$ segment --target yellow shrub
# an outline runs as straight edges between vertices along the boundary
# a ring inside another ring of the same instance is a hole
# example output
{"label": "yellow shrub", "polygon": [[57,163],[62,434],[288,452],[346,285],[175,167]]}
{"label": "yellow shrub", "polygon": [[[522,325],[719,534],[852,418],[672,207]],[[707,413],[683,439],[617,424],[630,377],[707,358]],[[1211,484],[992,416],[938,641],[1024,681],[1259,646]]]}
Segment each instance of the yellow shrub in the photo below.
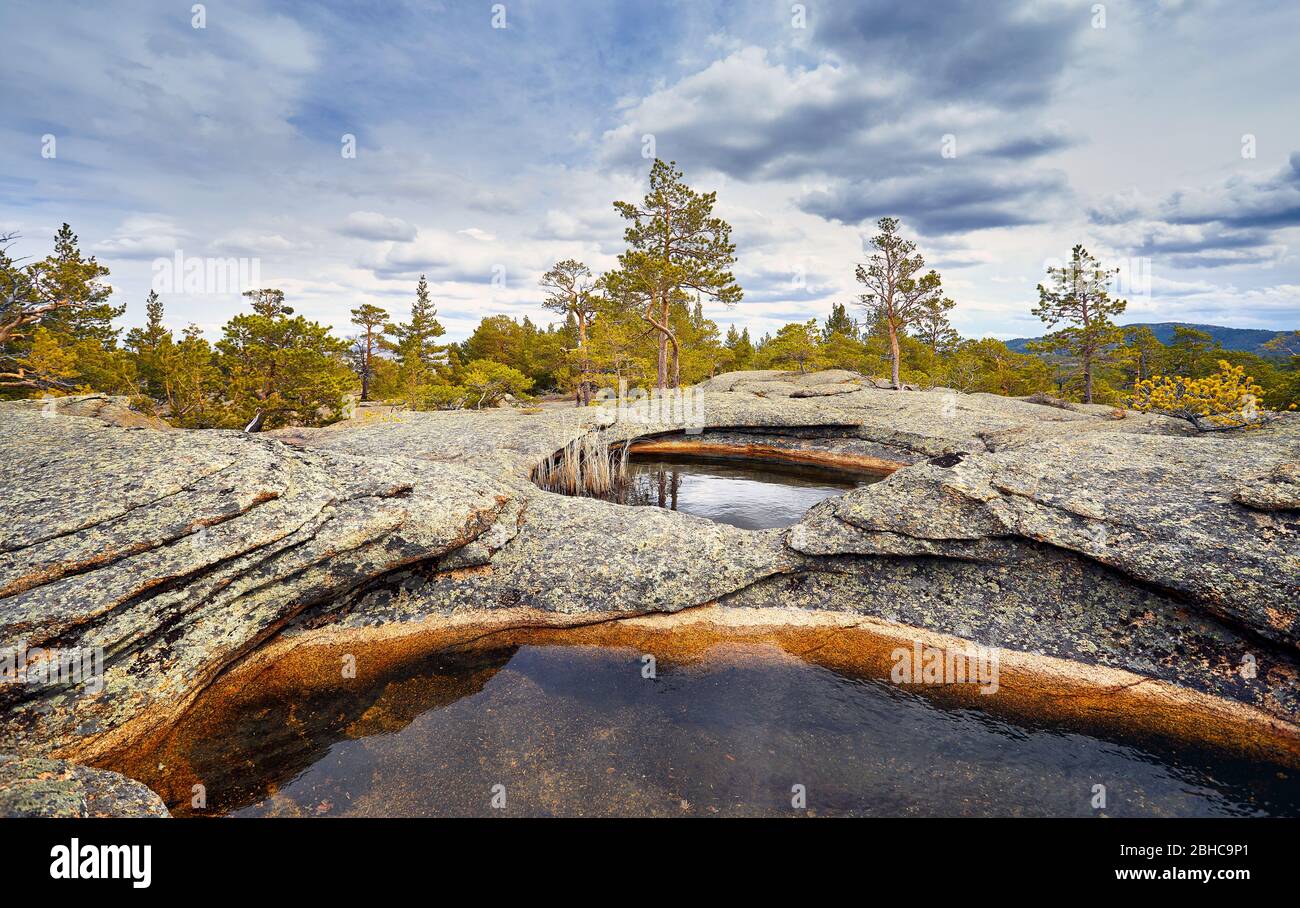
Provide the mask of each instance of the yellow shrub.
{"label": "yellow shrub", "polygon": [[1197,379],[1180,376],[1156,376],[1151,379],[1138,382],[1134,389],[1132,406],[1139,411],[1160,413],[1190,421],[1200,429],[1246,429],[1258,427],[1274,416],[1259,403],[1264,390],[1245,374],[1243,366],[1232,366],[1226,361],[1220,360],[1218,373]]}

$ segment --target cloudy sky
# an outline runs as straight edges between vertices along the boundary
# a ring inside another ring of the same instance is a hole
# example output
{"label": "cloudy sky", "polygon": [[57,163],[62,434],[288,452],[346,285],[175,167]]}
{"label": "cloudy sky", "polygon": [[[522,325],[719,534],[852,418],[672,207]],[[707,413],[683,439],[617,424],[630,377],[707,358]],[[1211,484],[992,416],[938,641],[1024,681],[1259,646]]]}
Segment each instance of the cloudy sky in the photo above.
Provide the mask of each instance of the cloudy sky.
{"label": "cloudy sky", "polygon": [[[734,321],[761,333],[856,299],[853,271],[877,217],[897,214],[958,303],[953,322],[965,335],[1010,337],[1042,333],[1029,311],[1045,262],[1065,256],[1076,241],[1129,271],[1130,321],[1180,320],[1276,329],[1300,327],[1300,10],[1292,0],[1149,0],[996,2],[791,1],[506,0],[503,13],[488,2],[210,0],[196,29],[192,2],[7,0],[0,7],[0,230],[21,232],[17,253],[39,258],[64,220],[108,267],[128,324],[138,323],[159,256],[256,257],[263,285],[283,288],[300,311],[348,332],[348,310],[366,301],[403,314],[423,271],[452,338],[464,338],[482,316],[502,312],[545,320],[536,279],[554,260],[573,257],[605,270],[621,249],[622,226],[610,202],[637,199],[645,190],[646,150],[678,162],[691,186],[718,192],[718,211],[733,225],[744,302],[706,308],[723,326]],[[212,335],[242,304],[237,294],[166,294],[170,326],[198,323]]]}

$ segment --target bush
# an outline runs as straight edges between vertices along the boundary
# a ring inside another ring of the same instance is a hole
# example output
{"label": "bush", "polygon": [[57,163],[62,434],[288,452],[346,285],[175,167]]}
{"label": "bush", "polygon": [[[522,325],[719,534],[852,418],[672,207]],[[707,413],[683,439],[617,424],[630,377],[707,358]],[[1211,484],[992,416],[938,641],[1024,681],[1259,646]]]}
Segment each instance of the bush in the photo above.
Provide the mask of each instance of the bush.
{"label": "bush", "polygon": [[470,362],[464,369],[461,376],[461,384],[466,394],[466,405],[478,408],[495,405],[508,394],[518,397],[524,397],[534,384],[533,380],[514,368],[494,361],[480,359]]}
{"label": "bush", "polygon": [[1196,379],[1180,376],[1159,376],[1136,383],[1133,396],[1133,408],[1145,412],[1154,412],[1187,420],[1201,431],[1257,428],[1277,415],[1261,406],[1262,388],[1254,383],[1242,366],[1233,366],[1224,360],[1219,360],[1217,373],[1204,378]]}

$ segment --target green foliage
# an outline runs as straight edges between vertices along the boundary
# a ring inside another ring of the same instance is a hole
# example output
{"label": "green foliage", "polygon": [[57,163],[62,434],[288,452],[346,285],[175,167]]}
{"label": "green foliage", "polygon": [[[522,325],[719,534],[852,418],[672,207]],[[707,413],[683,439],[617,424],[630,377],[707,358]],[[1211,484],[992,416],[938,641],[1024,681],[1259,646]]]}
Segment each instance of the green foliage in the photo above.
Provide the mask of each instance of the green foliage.
{"label": "green foliage", "polygon": [[[0,393],[10,396],[32,393],[59,394],[97,390],[129,392],[136,377],[131,359],[117,348],[118,331],[111,322],[125,310],[108,302],[112,289],[100,280],[108,275],[108,269],[81,253],[76,236],[65,223],[55,236],[53,253],[44,259],[22,267],[7,254],[15,234],[0,235]],[[43,329],[39,349],[35,349],[37,329]]]}
{"label": "green foliage", "polygon": [[108,348],[116,344],[118,332],[110,323],[125,312],[125,306],[115,307],[109,303],[111,288],[99,280],[109,275],[109,270],[98,263],[94,257],[85,258],[80,251],[77,237],[65,222],[55,236],[53,254],[29,267],[29,275],[39,299],[60,304],[40,321],[51,332],[78,340],[91,339]]}
{"label": "green foliage", "polygon": [[203,428],[234,427],[234,418],[227,408],[223,395],[225,390],[225,379],[217,365],[214,349],[202,336],[201,329],[191,324],[183,333],[181,341],[167,345],[162,355],[163,399],[166,403],[166,418],[175,425],[186,428]]}
{"label": "green foliage", "polygon": [[560,260],[543,276],[544,306],[564,319],[546,327],[504,315],[485,317],[464,343],[446,345],[425,277],[419,279],[409,320],[393,325],[384,309],[364,303],[350,312],[359,335],[345,343],[325,326],[295,315],[279,289],[249,292],[251,311],[232,317],[215,347],[192,325],[177,340],[165,326],[163,300],[152,291],[144,303],[145,325],[129,330],[120,346],[106,269],[81,253],[69,226],[60,228],[51,256],[23,266],[7,255],[13,236],[0,236],[0,396],[104,392],[131,395],[141,408],[188,428],[240,428],[261,410],[265,427],[321,424],[338,418],[358,384],[364,395],[426,409],[492,406],[508,394],[522,398],[535,389],[570,392],[581,405],[595,389],[697,382],[723,371],[768,367],[803,371],[836,367],[904,382],[1018,396],[1046,391],[1067,399],[1129,404],[1135,386],[1158,390],[1156,378],[1173,374],[1181,389],[1228,383],[1223,375],[1241,376],[1266,410],[1300,407],[1300,331],[1279,334],[1265,346],[1267,355],[1225,350],[1209,335],[1179,325],[1167,346],[1146,326],[1116,327],[1111,319],[1125,309],[1105,292],[1110,273],[1078,245],[1068,265],[1050,269],[1033,312],[1057,330],[1034,347],[1037,355],[1017,354],[995,339],[961,340],[948,321],[954,306],[912,242],[899,237],[897,219],[881,219],[871,261],[856,268],[867,316],[860,325],[836,302],[822,322],[790,323],[755,344],[747,328],[731,325],[724,336],[703,311],[706,299],[734,303],[742,296],[729,269],[735,260],[729,225],[712,215],[715,197],[686,187],[674,165],[657,161],[642,205],[615,204],[630,223],[618,270],[596,278],[576,260]]}
{"label": "green foliage", "polygon": [[[891,376],[895,388],[900,387],[902,360],[899,337],[908,327],[916,324],[924,317],[935,319],[934,312],[945,313],[942,295],[940,275],[933,268],[924,273],[925,261],[913,241],[904,239],[898,234],[899,220],[887,216],[878,221],[879,233],[870,240],[875,251],[866,264],[858,265],[855,272],[856,279],[866,288],[859,298],[873,325],[887,336],[890,344]],[[946,325],[946,316],[939,321]]]}
{"label": "green foliage", "polygon": [[935,383],[965,392],[984,392],[1012,396],[1023,396],[1050,390],[1052,386],[1050,366],[1042,359],[1033,355],[1016,353],[998,339],[986,339],[961,341],[951,354],[939,362],[936,369]]}
{"label": "green foliage", "polygon": [[750,339],[748,328],[744,328],[741,332],[737,332],[734,324],[729,328],[724,345],[728,357],[727,362],[727,370],[732,371],[742,371],[752,368],[755,352],[754,346]]}
{"label": "green foliage", "polygon": [[135,363],[142,385],[143,394],[158,400],[164,396],[166,378],[165,371],[167,354],[172,344],[172,335],[163,324],[164,306],[156,291],[151,290],[146,300],[146,325],[142,328],[133,328],[127,334],[125,346],[135,356]]}
{"label": "green foliage", "polygon": [[566,329],[571,328],[575,342],[564,351],[570,372],[566,384],[574,386],[576,402],[581,406],[589,403],[596,384],[592,374],[594,367],[589,346],[589,327],[598,307],[598,299],[590,270],[583,263],[570,259],[557,262],[541,279],[540,285],[548,294],[543,303],[543,307],[566,316]]}
{"label": "green foliage", "polygon": [[775,368],[797,369],[801,373],[821,368],[824,364],[816,319],[803,323],[790,323],[781,328],[773,339],[762,347],[759,357],[760,365]]}
{"label": "green foliage", "polygon": [[657,332],[656,387],[676,386],[681,382],[680,342],[673,325],[673,308],[681,303],[689,292],[728,304],[736,303],[744,296],[730,269],[736,260],[730,224],[712,214],[717,193],[698,193],[685,184],[675,163],[656,159],[650,172],[650,188],[641,205],[615,201],[614,208],[631,223],[623,234],[629,249],[619,256],[619,269],[604,276],[603,287],[622,307],[639,309],[645,322]]}
{"label": "green foliage", "polygon": [[537,327],[527,316],[518,322],[505,314],[484,318],[472,334],[460,347],[460,357],[465,361],[490,360],[507,365],[528,377],[539,387],[559,390],[571,380],[571,370],[566,354],[568,343],[562,328],[553,326],[543,329]]}
{"label": "green foliage", "polygon": [[854,336],[835,331],[824,337],[820,350],[820,357],[826,368],[843,369],[865,373],[875,372],[869,363],[867,344]]}
{"label": "green foliage", "polygon": [[223,339],[217,343],[217,364],[227,381],[226,405],[233,419],[248,423],[260,410],[265,429],[289,425],[322,425],[341,417],[346,395],[356,386],[355,377],[344,361],[347,345],[329,333],[329,328],[300,316],[292,317],[292,309],[284,305],[284,294],[279,290],[265,289],[244,293],[252,302],[253,313],[235,316],[223,328]]}
{"label": "green foliage", "polygon": [[826,319],[821,333],[823,341],[831,339],[832,335],[838,334],[846,338],[857,340],[859,336],[859,329],[857,323],[847,313],[845,304],[836,303],[832,305],[831,313]]}
{"label": "green foliage", "polygon": [[477,408],[495,405],[508,394],[516,397],[523,396],[533,385],[533,380],[516,369],[496,361],[479,359],[472,361],[466,365],[461,376],[461,384],[466,393],[467,405]]}
{"label": "green foliage", "polygon": [[1110,281],[1119,270],[1109,271],[1080,244],[1072,248],[1071,259],[1065,266],[1047,268],[1048,284],[1038,284],[1039,303],[1031,311],[1050,328],[1063,322],[1068,325],[1030,346],[1033,351],[1051,354],[1064,354],[1077,362],[1082,382],[1083,402],[1093,403],[1097,396],[1096,365],[1113,362],[1112,351],[1122,340],[1122,334],[1111,320],[1125,310],[1127,301],[1111,299],[1107,288]]}
{"label": "green foliage", "polygon": [[[375,371],[375,362],[380,350],[384,345],[389,315],[383,308],[369,304],[364,304],[351,310],[351,323],[362,329],[362,333],[355,343],[351,351],[353,367],[362,381],[361,400],[370,400],[370,387]],[[427,285],[425,294],[427,299]]]}
{"label": "green foliage", "polygon": [[956,346],[960,339],[958,334],[949,321],[948,315],[955,306],[955,302],[949,298],[932,295],[923,300],[915,322],[915,336],[923,342],[936,354],[949,352]]}

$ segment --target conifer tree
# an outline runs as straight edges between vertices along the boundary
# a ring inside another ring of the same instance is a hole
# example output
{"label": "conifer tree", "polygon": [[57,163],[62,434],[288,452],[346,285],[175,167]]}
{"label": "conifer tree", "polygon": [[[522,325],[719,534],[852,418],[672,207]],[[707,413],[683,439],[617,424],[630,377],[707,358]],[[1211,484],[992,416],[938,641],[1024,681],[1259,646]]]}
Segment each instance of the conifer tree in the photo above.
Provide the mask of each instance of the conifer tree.
{"label": "conifer tree", "polygon": [[359,341],[359,354],[358,371],[361,378],[361,401],[370,400],[370,385],[374,372],[374,359],[386,333],[389,314],[382,308],[369,304],[364,304],[351,310],[351,323],[364,329]]}
{"label": "conifer tree", "polygon": [[941,282],[938,273],[932,269],[924,273],[925,262],[913,241],[903,239],[898,233],[899,222],[896,218],[886,217],[878,220],[879,233],[870,241],[876,251],[866,264],[857,266],[855,278],[867,288],[860,298],[869,315],[888,336],[891,359],[891,379],[895,389],[901,388],[899,335],[919,319],[931,300],[941,296]]}
{"label": "conifer tree", "polygon": [[1050,329],[1065,321],[1068,326],[1049,335],[1035,345],[1035,350],[1052,353],[1063,352],[1077,359],[1082,376],[1084,403],[1093,403],[1096,365],[1107,358],[1108,351],[1123,339],[1112,319],[1126,310],[1127,301],[1110,299],[1107,286],[1119,269],[1109,271],[1080,244],[1072,248],[1071,260],[1063,266],[1047,268],[1048,283],[1038,285],[1039,303],[1032,310]]}
{"label": "conifer tree", "polygon": [[657,337],[656,387],[661,388],[680,385],[680,344],[671,324],[672,308],[687,290],[731,305],[744,296],[730,269],[735,261],[735,247],[730,238],[731,226],[713,213],[717,193],[698,193],[685,184],[675,163],[656,159],[650,173],[650,189],[640,205],[615,201],[614,206],[630,224],[623,235],[629,247],[619,258],[619,268],[604,278],[608,292],[621,300],[623,305],[640,307],[642,319],[655,330]]}

